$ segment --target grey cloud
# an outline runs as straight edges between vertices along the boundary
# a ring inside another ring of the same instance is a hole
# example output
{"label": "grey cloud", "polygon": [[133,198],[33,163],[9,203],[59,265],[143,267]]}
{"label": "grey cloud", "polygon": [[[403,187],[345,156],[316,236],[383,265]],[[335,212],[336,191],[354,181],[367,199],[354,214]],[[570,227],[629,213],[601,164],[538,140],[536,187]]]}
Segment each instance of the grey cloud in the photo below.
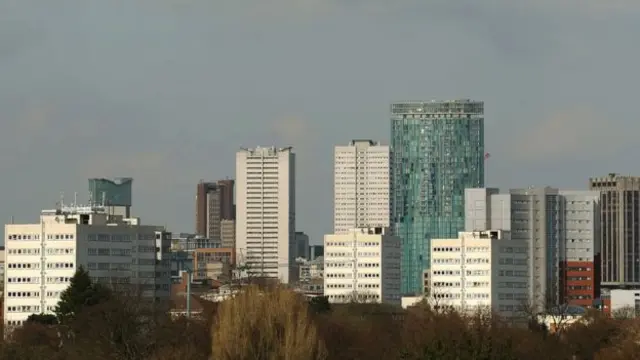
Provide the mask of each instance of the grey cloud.
{"label": "grey cloud", "polygon": [[536,121],[531,125],[523,128],[508,144],[508,148],[512,150],[510,154],[514,161],[521,161],[525,164],[547,163],[554,164],[570,161],[583,161],[594,160],[605,161],[609,158],[614,157],[621,151],[636,143],[638,139],[635,135],[640,128],[636,126],[628,127],[628,124],[623,124],[609,116],[604,114],[587,104],[563,109],[540,121]]}
{"label": "grey cloud", "polygon": [[[0,13],[0,39],[14,38],[28,46],[13,48],[9,57],[0,58],[0,167],[6,175],[0,197],[0,220],[12,214],[22,221],[55,202],[59,190],[84,192],[87,176],[134,176],[134,210],[146,221],[167,222],[173,231],[192,231],[193,192],[196,181],[234,175],[234,155],[239,146],[292,145],[298,155],[298,225],[318,242],[331,228],[331,178],[332,146],[361,136],[389,142],[388,104],[394,100],[468,97],[486,100],[487,148],[491,153],[489,183],[498,186],[520,186],[535,178],[546,183],[584,187],[583,174],[632,167],[627,160],[616,157],[622,148],[601,155],[588,148],[590,140],[574,141],[572,136],[592,139],[595,131],[603,131],[598,119],[606,118],[615,135],[635,132],[635,118],[622,110],[635,102],[636,85],[640,80],[635,65],[640,59],[632,38],[640,26],[631,16],[640,2],[588,2],[604,8],[598,10],[569,1],[363,1],[264,1],[146,0],[122,3],[69,0],[60,3],[12,1],[11,22]],[[30,41],[30,29],[45,29],[46,36]],[[533,146],[538,136],[548,141],[544,147]],[[624,136],[621,142],[628,149],[630,142]]]}

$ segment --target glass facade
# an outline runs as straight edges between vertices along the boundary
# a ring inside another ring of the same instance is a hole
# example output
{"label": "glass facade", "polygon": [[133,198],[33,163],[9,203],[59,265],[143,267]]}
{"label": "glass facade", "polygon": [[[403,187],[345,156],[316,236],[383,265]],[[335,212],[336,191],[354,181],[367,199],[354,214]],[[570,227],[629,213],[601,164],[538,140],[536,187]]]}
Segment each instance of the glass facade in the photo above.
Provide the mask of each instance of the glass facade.
{"label": "glass facade", "polygon": [[402,280],[401,289],[404,294],[422,293],[423,288],[422,277],[430,262],[430,239],[435,238],[456,238],[459,232],[464,230],[464,189],[484,187],[484,119],[483,102],[464,100],[440,102],[412,102],[393,104],[391,108],[391,220],[394,233],[402,239]]}
{"label": "glass facade", "polygon": [[99,178],[93,178],[89,180],[89,190],[93,198],[93,202],[98,203],[102,203],[104,200],[104,204],[108,206],[132,206],[132,186],[133,178],[117,178],[113,179]]}

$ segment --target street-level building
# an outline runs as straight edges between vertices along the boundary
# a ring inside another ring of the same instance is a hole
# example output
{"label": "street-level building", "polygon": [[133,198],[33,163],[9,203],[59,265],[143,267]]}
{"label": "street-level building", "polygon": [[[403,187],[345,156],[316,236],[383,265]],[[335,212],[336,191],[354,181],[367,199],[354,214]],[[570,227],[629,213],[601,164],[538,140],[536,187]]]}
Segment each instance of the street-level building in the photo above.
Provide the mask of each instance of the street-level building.
{"label": "street-level building", "polygon": [[368,228],[366,229],[352,229],[350,233],[325,235],[324,244],[325,251],[324,258],[324,290],[329,302],[336,303],[358,302],[387,303],[400,305],[401,299],[400,282],[401,243],[399,238],[389,234],[386,228]]}
{"label": "street-level building", "polygon": [[139,219],[127,219],[118,215],[110,215],[103,206],[61,206],[57,210],[42,210],[39,223],[30,224],[9,224],[5,226],[5,258],[6,262],[4,296],[4,320],[6,325],[20,325],[33,313],[52,313],[60,298],[61,293],[69,286],[71,278],[80,266],[84,267],[94,281],[114,287],[128,288],[132,287],[144,298],[156,301],[167,301],[170,294],[170,255],[171,235],[160,226],[139,225]]}
{"label": "street-level building", "polygon": [[471,312],[482,310],[491,310],[509,318],[517,317],[529,300],[528,247],[525,241],[511,239],[509,231],[492,231],[460,232],[457,239],[431,239],[431,255],[429,300],[437,306],[450,306],[460,311]]}
{"label": "street-level building", "polygon": [[550,187],[531,187],[520,189],[513,189],[503,193],[497,188],[477,188],[465,190],[465,231],[479,231],[492,229],[510,231],[512,239],[525,241],[529,248],[530,296],[534,305],[541,311],[545,308],[552,308],[567,304],[585,307],[591,307],[600,294],[600,194],[596,191],[580,191],[562,190]]}

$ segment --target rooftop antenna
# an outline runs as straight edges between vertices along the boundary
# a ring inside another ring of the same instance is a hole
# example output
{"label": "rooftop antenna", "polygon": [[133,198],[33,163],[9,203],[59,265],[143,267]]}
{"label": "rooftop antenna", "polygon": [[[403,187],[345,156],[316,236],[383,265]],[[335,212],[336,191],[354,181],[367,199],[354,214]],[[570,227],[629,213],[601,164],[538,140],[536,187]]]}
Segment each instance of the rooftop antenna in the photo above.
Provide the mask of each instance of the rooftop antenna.
{"label": "rooftop antenna", "polygon": [[93,195],[92,191],[89,191],[89,205],[90,207],[94,207]]}
{"label": "rooftop antenna", "polygon": [[10,219],[10,224],[14,224],[14,216],[12,215]]}
{"label": "rooftop antenna", "polygon": [[102,192],[102,204],[101,204],[104,208],[106,201],[106,192]]}
{"label": "rooftop antenna", "polygon": [[64,192],[60,192],[60,207],[63,208],[64,206]]}
{"label": "rooftop antenna", "polygon": [[74,192],[74,200],[73,207],[77,207],[78,205],[77,198],[77,194],[78,196],[77,192]]}

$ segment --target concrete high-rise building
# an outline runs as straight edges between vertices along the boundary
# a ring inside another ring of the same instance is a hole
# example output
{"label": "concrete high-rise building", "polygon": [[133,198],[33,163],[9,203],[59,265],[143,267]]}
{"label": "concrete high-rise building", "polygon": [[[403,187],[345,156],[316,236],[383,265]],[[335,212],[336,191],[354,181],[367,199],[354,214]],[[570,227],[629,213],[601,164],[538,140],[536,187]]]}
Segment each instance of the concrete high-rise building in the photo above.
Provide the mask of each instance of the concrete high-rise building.
{"label": "concrete high-rise building", "polygon": [[465,231],[477,231],[496,229],[511,232],[511,239],[526,242],[529,250],[529,298],[533,305],[541,308],[563,304],[577,305],[590,307],[598,296],[599,288],[598,275],[599,267],[598,258],[600,250],[599,227],[599,193],[591,191],[567,191],[549,187],[539,188],[532,187],[525,189],[513,189],[508,193],[500,193],[498,188],[465,189]]}
{"label": "concrete high-rise building", "polygon": [[252,276],[276,278],[285,284],[295,280],[297,276],[295,262],[296,248],[295,233],[295,155],[291,148],[259,147],[251,149],[243,149],[236,154],[236,262],[247,267],[246,275]]}
{"label": "concrete high-rise building", "polygon": [[221,247],[231,248],[235,248],[235,235],[236,227],[235,220],[227,220],[223,219],[221,222]]}
{"label": "concrete high-rise building", "polygon": [[224,220],[235,220],[235,210],[233,202],[234,180],[225,179],[214,182],[201,182],[197,184],[196,199],[196,234],[212,239],[221,239],[222,235],[222,226],[221,222]]}
{"label": "concrete high-rise building", "polygon": [[454,101],[406,102],[391,105],[391,220],[394,233],[403,239],[402,290],[404,294],[417,294],[423,291],[423,273],[430,265],[430,238],[455,238],[464,228],[464,188],[484,187],[484,103],[470,100],[456,100]]}
{"label": "concrete high-rise building", "polygon": [[94,281],[115,286],[135,286],[143,297],[156,301],[169,301],[171,277],[170,279],[171,264],[170,259],[171,235],[160,226],[138,225],[138,219],[127,219],[117,215],[111,215],[105,207],[95,205],[84,207],[74,206],[42,211],[39,223],[29,224],[9,224],[5,226],[5,256],[6,260],[4,296],[4,322],[9,326],[21,325],[32,313],[52,313],[60,298],[60,294],[69,286],[70,280],[79,266],[83,266]]}
{"label": "concrete high-rise building", "polygon": [[527,241],[511,239],[508,231],[493,230],[487,231],[460,232],[458,238],[448,239],[431,239],[431,261],[429,277],[430,281],[428,298],[438,306],[451,306],[463,312],[474,312],[480,309],[489,308],[507,318],[522,317],[521,311],[529,298],[529,276],[528,255],[529,249]]}
{"label": "concrete high-rise building", "polygon": [[195,225],[197,234],[201,236],[206,237],[209,232],[209,219],[210,213],[209,209],[210,207],[209,200],[212,198],[208,195],[211,193],[218,194],[216,184],[213,182],[206,182],[202,181],[196,185],[196,203],[195,216],[196,220]]}
{"label": "concrete high-rise building", "polygon": [[602,241],[601,263],[602,267],[601,284],[604,290],[620,288],[629,288],[640,289],[640,177],[632,176],[623,176],[613,173],[605,177],[593,178],[589,180],[590,189],[600,192],[600,233]]}
{"label": "concrete high-rise building", "polygon": [[234,188],[235,181],[231,179],[223,179],[216,182],[218,187],[220,190],[220,216],[221,220],[235,220]]}
{"label": "concrete high-rise building", "polygon": [[110,214],[116,215],[120,215],[126,218],[131,217],[132,197],[132,178],[125,177],[123,178],[92,178],[88,179],[89,191],[91,197],[90,202],[93,204],[105,206]]}
{"label": "concrete high-rise building", "polygon": [[324,293],[332,303],[342,303],[356,301],[397,304],[401,304],[400,281],[401,242],[398,237],[388,234],[388,229],[380,228],[368,228],[366,229],[352,229],[351,233],[325,235],[324,244],[325,248],[324,263]]}
{"label": "concrete high-rise building", "polygon": [[336,146],[334,150],[334,234],[346,233],[356,228],[379,227],[389,228],[390,212],[389,200],[389,147],[370,140],[352,140],[348,146]]}

